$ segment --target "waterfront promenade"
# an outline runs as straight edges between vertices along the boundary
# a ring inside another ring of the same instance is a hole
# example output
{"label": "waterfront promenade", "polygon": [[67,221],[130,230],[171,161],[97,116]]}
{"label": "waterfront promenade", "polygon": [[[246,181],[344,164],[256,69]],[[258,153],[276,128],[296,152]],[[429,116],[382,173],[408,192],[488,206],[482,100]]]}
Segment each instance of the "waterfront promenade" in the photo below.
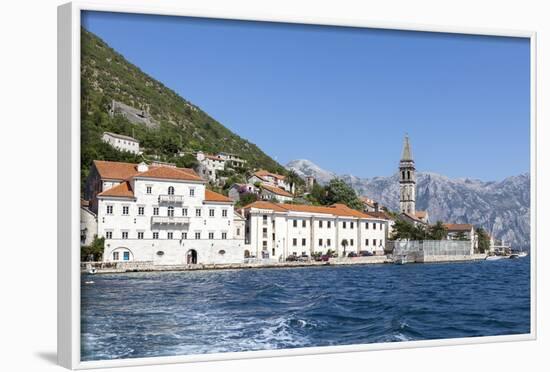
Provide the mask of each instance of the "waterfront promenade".
{"label": "waterfront promenade", "polygon": [[[211,270],[233,270],[267,268],[288,268],[311,267],[341,266],[358,265],[389,264],[394,264],[393,256],[391,256],[377,256],[345,258],[333,258],[326,262],[309,260],[309,261],[280,262],[269,260],[259,260],[251,262],[228,264],[193,264],[171,265],[154,265],[153,262],[147,261],[118,262],[114,263],[107,262],[83,262],[80,269],[83,273],[88,272],[91,268],[95,269],[97,274],[123,273],[129,272],[178,271]],[[435,256],[424,263],[449,262],[459,262],[485,260],[486,254],[475,254],[468,256]]]}

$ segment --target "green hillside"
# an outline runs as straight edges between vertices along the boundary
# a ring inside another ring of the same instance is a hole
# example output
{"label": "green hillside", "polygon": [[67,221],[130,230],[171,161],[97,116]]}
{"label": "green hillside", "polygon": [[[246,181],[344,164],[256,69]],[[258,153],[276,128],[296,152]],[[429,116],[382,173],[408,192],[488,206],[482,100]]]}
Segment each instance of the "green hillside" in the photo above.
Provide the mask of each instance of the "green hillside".
{"label": "green hillside", "polygon": [[[229,152],[237,154],[246,160],[250,169],[262,168],[275,172],[286,173],[283,167],[263,152],[255,145],[233,133],[198,107],[187,101],[172,90],[150,77],[92,33],[82,28],[81,37],[81,78],[82,160],[81,171],[82,181],[86,178],[91,164],[94,159],[141,162],[142,157],[116,151],[100,140],[104,130],[132,136],[138,139],[145,156],[157,155],[161,160],[175,162],[180,166],[192,166],[194,162],[192,155],[181,157],[176,154],[181,151]],[[109,116],[109,110],[112,100],[146,111],[158,125],[149,128],[144,123],[131,123],[121,115]]]}

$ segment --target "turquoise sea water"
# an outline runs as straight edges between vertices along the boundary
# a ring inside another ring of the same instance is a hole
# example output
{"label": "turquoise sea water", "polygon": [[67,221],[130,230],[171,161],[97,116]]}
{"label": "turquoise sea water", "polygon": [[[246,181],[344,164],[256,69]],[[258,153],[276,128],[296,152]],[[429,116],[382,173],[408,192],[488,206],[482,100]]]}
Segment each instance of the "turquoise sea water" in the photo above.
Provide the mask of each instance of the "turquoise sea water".
{"label": "turquoise sea water", "polygon": [[81,352],[83,360],[94,360],[304,347],[372,343],[530,333],[530,259],[523,258],[515,260],[486,261],[471,263],[384,265],[279,269],[146,273],[82,276]]}

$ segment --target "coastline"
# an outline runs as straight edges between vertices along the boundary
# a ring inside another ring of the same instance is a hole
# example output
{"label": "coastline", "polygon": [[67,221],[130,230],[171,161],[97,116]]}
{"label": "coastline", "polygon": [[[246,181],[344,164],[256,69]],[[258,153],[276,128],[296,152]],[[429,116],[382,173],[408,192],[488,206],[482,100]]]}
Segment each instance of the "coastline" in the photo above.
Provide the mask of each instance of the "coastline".
{"label": "coastline", "polygon": [[[138,272],[158,272],[220,270],[238,270],[268,268],[266,269],[287,268],[323,267],[362,265],[394,264],[393,258],[386,256],[373,256],[369,257],[341,258],[331,260],[326,262],[313,261],[297,262],[274,262],[264,261],[245,263],[221,264],[161,265],[156,265],[149,261],[139,262],[120,262],[114,263],[92,262],[81,262],[81,273],[87,273],[90,268],[96,269],[95,274],[108,274]],[[487,256],[484,254],[475,254],[471,256],[439,256],[423,262],[410,262],[413,263],[439,263],[462,262],[472,262],[484,260]]]}

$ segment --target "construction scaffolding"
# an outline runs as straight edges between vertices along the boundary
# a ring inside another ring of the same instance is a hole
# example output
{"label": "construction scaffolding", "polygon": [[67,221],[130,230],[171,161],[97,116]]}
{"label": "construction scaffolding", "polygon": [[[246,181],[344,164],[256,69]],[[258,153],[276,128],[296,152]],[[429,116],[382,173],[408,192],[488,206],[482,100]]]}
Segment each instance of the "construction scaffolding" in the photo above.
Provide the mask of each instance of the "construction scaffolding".
{"label": "construction scaffolding", "polygon": [[473,254],[472,242],[468,240],[463,241],[459,240],[433,240],[413,241],[402,240],[398,241],[393,241],[393,256],[405,256],[412,255],[425,257],[434,256],[467,256]]}

